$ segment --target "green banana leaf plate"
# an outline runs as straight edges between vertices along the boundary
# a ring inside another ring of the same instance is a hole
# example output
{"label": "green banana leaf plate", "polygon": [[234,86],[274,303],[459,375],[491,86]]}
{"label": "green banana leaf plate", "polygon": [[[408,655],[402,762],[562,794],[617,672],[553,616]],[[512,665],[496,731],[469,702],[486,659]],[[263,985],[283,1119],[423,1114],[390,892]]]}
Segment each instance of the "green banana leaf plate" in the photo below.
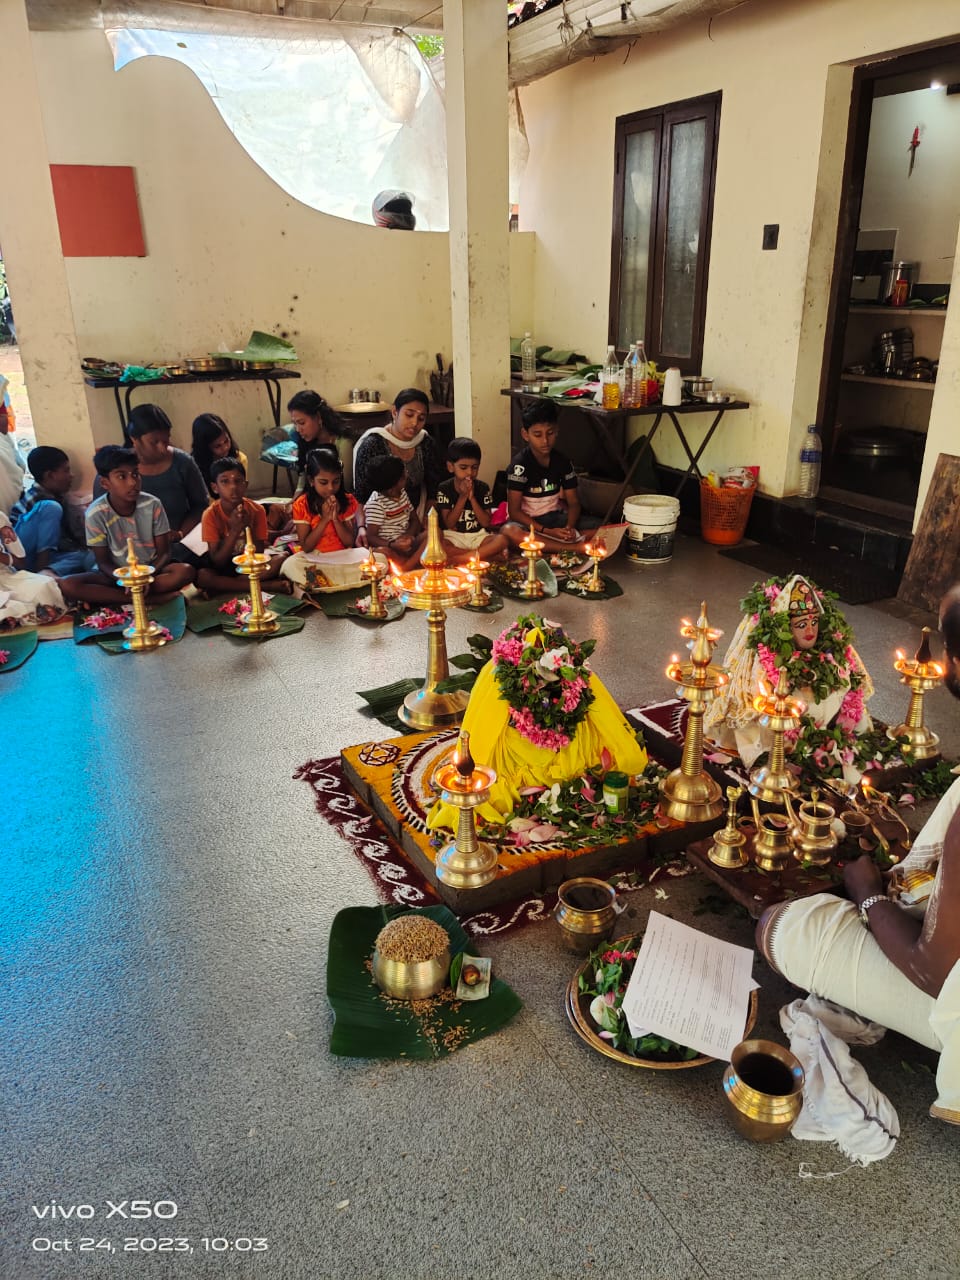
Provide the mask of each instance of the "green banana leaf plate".
{"label": "green banana leaf plate", "polygon": [[[385,998],[375,984],[367,962],[372,958],[376,937],[387,922],[398,915],[411,913],[410,909],[396,904],[377,907],[352,907],[341,910],[333,920],[329,941],[326,991],[336,1017],[329,1047],[334,1055],[350,1057],[431,1060],[446,1056],[455,1049],[485,1037],[505,1026],[523,1006],[517,994],[505,983],[494,976],[488,998],[474,1002],[445,1002],[437,996],[429,1002],[430,1012],[420,1015],[407,1003]],[[451,955],[455,957],[471,945],[455,916],[443,904],[415,910],[439,924],[451,935]]]}

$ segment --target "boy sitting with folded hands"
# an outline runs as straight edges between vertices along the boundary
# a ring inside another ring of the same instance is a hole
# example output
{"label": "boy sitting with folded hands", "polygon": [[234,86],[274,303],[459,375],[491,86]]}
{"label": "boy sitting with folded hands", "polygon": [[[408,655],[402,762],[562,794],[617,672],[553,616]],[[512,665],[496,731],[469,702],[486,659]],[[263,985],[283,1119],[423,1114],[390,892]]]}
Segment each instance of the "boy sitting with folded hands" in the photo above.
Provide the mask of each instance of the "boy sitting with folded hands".
{"label": "boy sitting with folded hands", "polygon": [[114,444],[98,449],[93,459],[104,493],[87,508],[85,522],[87,547],[93,552],[98,567],[95,571],[62,578],[60,584],[62,593],[69,601],[122,606],[129,601],[129,593],[115,583],[114,570],[127,564],[127,539],[132,537],[138,561],[154,567],[156,572],[147,589],[149,602],[159,604],[171,600],[187,585],[193,581],[194,571],[188,564],[170,563],[170,527],[162,504],[150,494],[141,493],[137,454],[132,450]]}
{"label": "boy sitting with folded hands", "polygon": [[464,564],[476,554],[483,562],[502,557],[509,549],[509,540],[501,534],[491,532],[492,498],[489,486],[478,478],[482,454],[479,444],[471,438],[459,437],[451,441],[447,448],[446,463],[450,478],[439,485],[435,500],[442,527],[448,561],[453,564]]}
{"label": "boy sitting with folded hands", "polygon": [[[202,537],[209,547],[197,576],[199,589],[211,594],[245,592],[245,580],[239,577],[231,558],[242,553],[246,542],[246,532],[249,527],[256,552],[263,553],[268,539],[268,522],[265,507],[246,497],[247,481],[244,466],[236,457],[226,456],[213,462],[209,470],[210,486],[217,499],[205,511],[202,518]],[[285,578],[278,577],[281,565],[286,558],[286,552],[281,552],[272,558],[261,586],[268,592],[290,594],[294,585]]]}

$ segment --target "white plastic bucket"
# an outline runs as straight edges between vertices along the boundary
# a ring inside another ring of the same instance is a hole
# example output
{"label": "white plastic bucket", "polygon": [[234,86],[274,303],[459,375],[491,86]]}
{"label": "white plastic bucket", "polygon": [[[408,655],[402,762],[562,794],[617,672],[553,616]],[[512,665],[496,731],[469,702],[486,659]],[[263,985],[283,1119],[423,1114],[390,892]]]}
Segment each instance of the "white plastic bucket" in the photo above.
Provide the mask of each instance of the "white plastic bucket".
{"label": "white plastic bucket", "polygon": [[669,496],[653,494],[641,494],[624,500],[623,517],[628,526],[626,537],[627,558],[637,565],[662,564],[672,559],[676,527],[680,511],[679,500]]}

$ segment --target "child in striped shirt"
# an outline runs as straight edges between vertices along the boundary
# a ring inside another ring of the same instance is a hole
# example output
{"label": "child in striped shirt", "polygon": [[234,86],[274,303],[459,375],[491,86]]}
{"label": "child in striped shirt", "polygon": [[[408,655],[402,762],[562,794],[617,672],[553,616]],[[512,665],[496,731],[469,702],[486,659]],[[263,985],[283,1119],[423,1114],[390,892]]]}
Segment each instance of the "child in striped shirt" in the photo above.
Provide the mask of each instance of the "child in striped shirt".
{"label": "child in striped shirt", "polygon": [[369,467],[369,479],[374,488],[370,498],[364,505],[368,545],[374,549],[382,549],[404,571],[415,566],[426,543],[426,535],[405,488],[405,465],[401,459],[392,455],[386,455],[372,460]]}

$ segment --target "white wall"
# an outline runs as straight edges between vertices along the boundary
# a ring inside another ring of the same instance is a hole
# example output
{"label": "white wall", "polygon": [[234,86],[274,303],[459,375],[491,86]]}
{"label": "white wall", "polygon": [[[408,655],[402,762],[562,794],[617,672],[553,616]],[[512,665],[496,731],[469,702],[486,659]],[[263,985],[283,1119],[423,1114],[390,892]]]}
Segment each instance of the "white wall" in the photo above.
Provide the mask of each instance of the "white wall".
{"label": "white wall", "polygon": [[[873,104],[860,219],[861,230],[897,229],[895,259],[919,262],[919,282],[946,282],[952,277],[960,207],[960,95],[947,96],[943,90],[923,90],[877,98]],[[916,151],[913,173],[909,173],[910,157],[909,146],[915,126],[920,128],[920,145]]]}
{"label": "white wall", "polygon": [[[134,165],[147,248],[146,258],[68,259],[67,270],[80,354],[136,362],[202,354],[221,345],[242,346],[252,329],[288,332],[300,355],[301,381],[283,383],[284,400],[299,387],[314,387],[332,403],[344,401],[351,386],[377,388],[386,399],[407,384],[426,388],[436,352],[451,358],[448,236],[436,233],[393,233],[333,218],[304,206],[281,190],[252,162],[227,129],[199,82],[183,66],[158,58],[138,60],[114,74],[108,42],[99,31],[32,34],[50,163]],[[174,422],[176,443],[188,447],[190,423],[198,412],[219,411],[252,459],[258,454],[261,431],[272,423],[265,394],[259,386],[210,384],[136,392],[136,403],[152,398],[166,409]],[[519,254],[518,282],[510,297],[522,324],[531,310],[532,237],[511,236],[511,251]],[[119,437],[119,422],[110,390],[86,390],[94,436],[99,444]],[[253,471],[254,485],[266,485],[270,471],[263,466]],[[504,400],[502,430],[507,441],[510,417]]]}
{"label": "white wall", "polygon": [[[905,30],[900,4],[838,0],[817,4],[769,2],[743,5],[726,14],[639,42],[626,60],[620,54],[581,63],[520,90],[531,155],[521,199],[521,224],[537,232],[535,319],[538,338],[601,355],[607,339],[615,117],[720,89],[722,101],[703,369],[721,388],[738,392],[752,403],[749,411],[728,415],[703,458],[708,467],[760,462],[762,490],[778,495],[796,490],[801,432],[815,411],[820,361],[811,359],[809,340],[821,343],[836,217],[817,185],[822,162],[836,191],[848,99],[849,67],[827,84],[831,65],[896,50]],[[952,35],[960,24],[955,7],[932,0],[920,0],[910,7],[909,36],[914,45]],[[658,437],[657,455],[672,465],[687,465],[679,446],[665,434]],[[779,250],[761,251],[763,224],[779,223]],[[948,379],[935,390],[957,417],[960,407]],[[830,100],[829,127],[824,131],[825,103]],[[695,443],[703,430],[690,426]]]}

